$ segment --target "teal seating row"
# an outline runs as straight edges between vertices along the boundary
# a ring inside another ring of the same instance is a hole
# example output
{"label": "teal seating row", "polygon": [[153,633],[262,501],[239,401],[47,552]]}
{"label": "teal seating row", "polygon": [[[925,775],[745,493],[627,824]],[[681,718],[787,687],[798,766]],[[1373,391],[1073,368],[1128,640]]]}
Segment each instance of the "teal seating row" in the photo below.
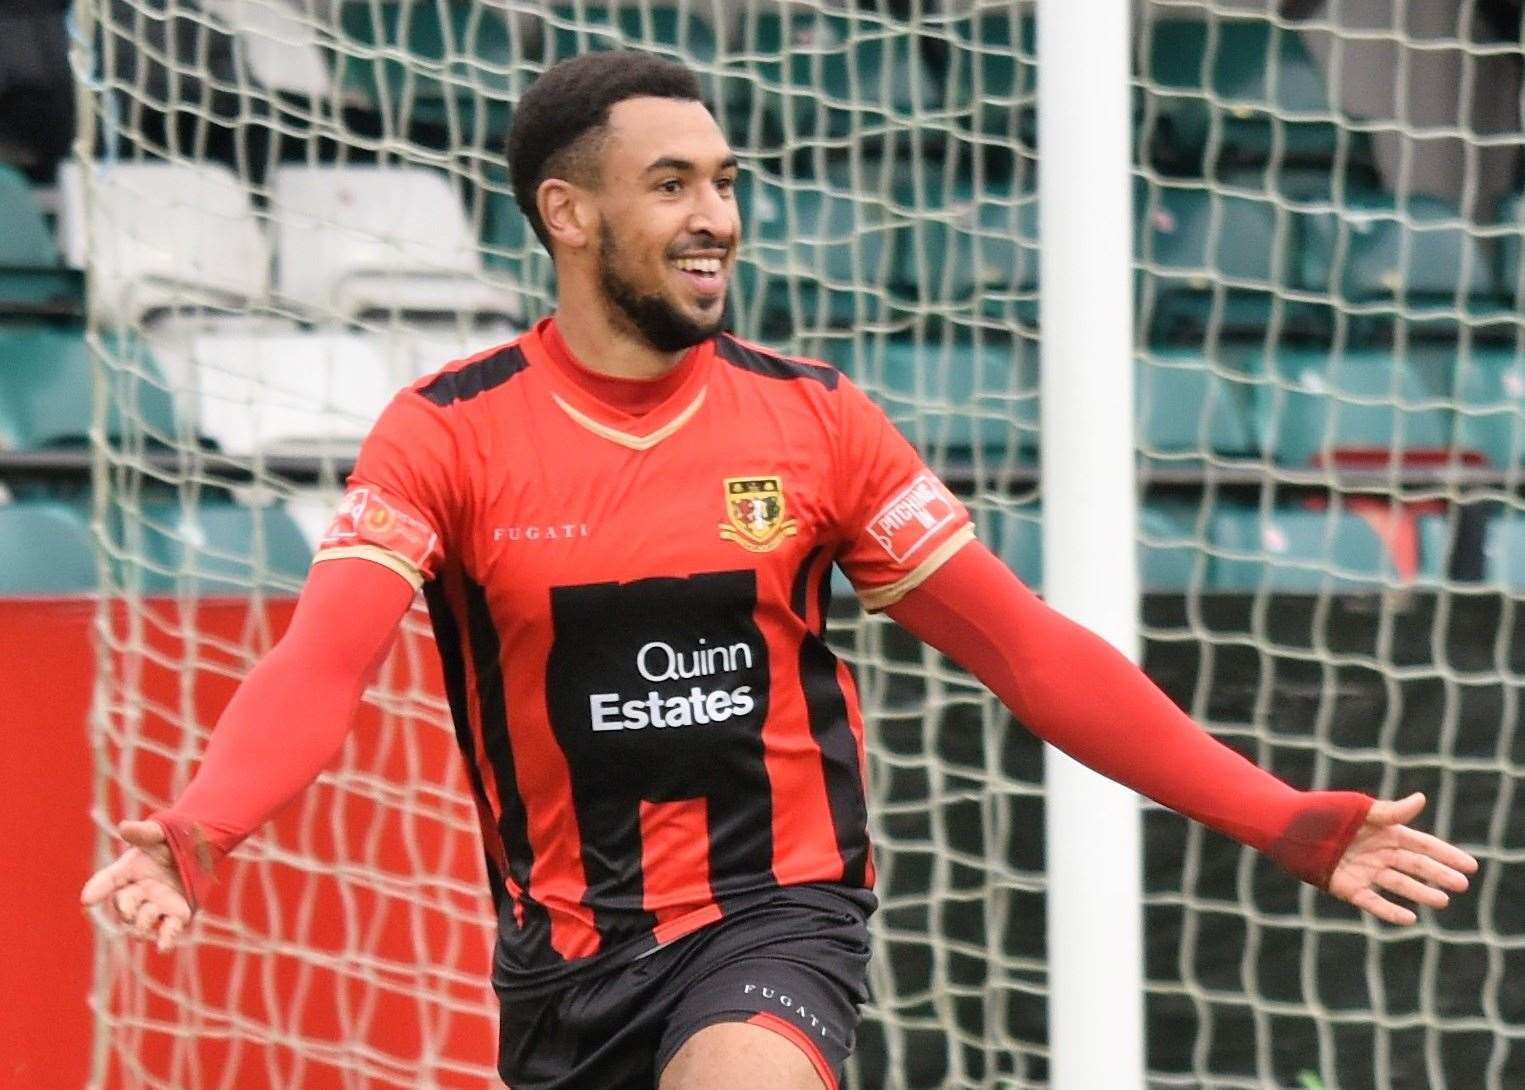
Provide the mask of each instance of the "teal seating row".
{"label": "teal seating row", "polygon": [[98,587],[98,575],[95,544],[86,520],[75,507],[54,501],[0,503],[0,596],[89,594]]}
{"label": "teal seating row", "polygon": [[0,162],[0,319],[44,315],[77,315],[82,313],[83,281],[78,271],[65,268],[42,211],[33,196],[28,182],[20,172]]}
{"label": "teal seating row", "polygon": [[1351,141],[1360,139],[1340,124],[1329,99],[1324,76],[1295,28],[1276,25],[1264,18],[1215,15],[1211,20],[1191,19],[1142,20],[1136,67],[1144,93],[1140,97],[1140,142],[1184,173],[1207,175],[1222,167],[1266,162],[1331,164],[1352,158]]}
{"label": "teal seating row", "polygon": [[1290,201],[1235,187],[1210,189],[1199,182],[1138,185],[1136,250],[1139,262],[1140,320],[1158,340],[1200,336],[1202,331],[1254,335],[1273,324],[1290,331],[1327,334],[1333,326],[1333,307],[1344,311],[1358,338],[1370,339],[1397,316],[1416,322],[1455,318],[1468,323],[1504,318],[1515,292],[1515,273],[1499,257],[1492,243],[1454,209],[1433,198],[1413,197],[1400,206],[1391,194],[1351,186],[1335,201],[1326,193]]}
{"label": "teal seating row", "polygon": [[[93,386],[97,372],[90,357],[90,350],[81,331],[34,323],[0,324],[0,448],[31,450],[82,445],[88,442],[92,420]],[[145,345],[136,338],[107,336],[103,346],[111,353],[112,365],[100,371],[109,376],[104,433],[109,437],[131,434],[150,444],[173,445],[179,440],[173,400],[166,381]]]}
{"label": "teal seating row", "polygon": [[[1417,516],[1418,568],[1407,576],[1401,574],[1392,552],[1372,524],[1353,511],[1335,507],[1319,511],[1285,505],[1264,511],[1252,506],[1221,503],[1204,510],[1189,504],[1157,503],[1140,507],[1136,555],[1143,592],[1306,593],[1371,592],[1412,583],[1434,585],[1445,581],[1453,528],[1446,515],[1429,514]],[[1010,508],[976,511],[977,534],[1028,585],[1041,590],[1043,578],[1041,508],[1033,502]],[[1525,511],[1511,508],[1489,520],[1486,539],[1483,584],[1516,593],[1525,590]]]}
{"label": "teal seating row", "polygon": [[1167,456],[1212,453],[1241,456],[1265,455],[1280,465],[1307,466],[1341,450],[1391,451],[1400,460],[1405,452],[1437,450],[1480,454],[1496,468],[1525,463],[1525,360],[1509,349],[1474,345],[1463,354],[1453,346],[1415,346],[1400,354],[1390,349],[1310,350],[1225,349],[1215,359],[1191,350],[1152,350],[1140,359],[1137,375],[1139,441],[1146,453]]}
{"label": "teal seating row", "polygon": [[311,562],[311,551],[295,521],[280,507],[253,509],[217,499],[186,506],[163,500],[148,502],[130,515],[113,507],[106,520],[104,549],[98,551],[86,508],[79,503],[47,499],[28,499],[0,504],[0,596],[89,594],[101,589],[99,557],[107,563],[111,588],[146,594],[248,595],[256,589],[283,594],[300,585]]}
{"label": "teal seating row", "polygon": [[147,594],[248,595],[256,590],[279,593],[290,592],[301,585],[313,554],[297,523],[279,506],[252,508],[225,501],[180,504],[168,499],[147,502],[131,513],[115,508],[108,519],[108,547],[114,559],[115,579],[121,586]]}

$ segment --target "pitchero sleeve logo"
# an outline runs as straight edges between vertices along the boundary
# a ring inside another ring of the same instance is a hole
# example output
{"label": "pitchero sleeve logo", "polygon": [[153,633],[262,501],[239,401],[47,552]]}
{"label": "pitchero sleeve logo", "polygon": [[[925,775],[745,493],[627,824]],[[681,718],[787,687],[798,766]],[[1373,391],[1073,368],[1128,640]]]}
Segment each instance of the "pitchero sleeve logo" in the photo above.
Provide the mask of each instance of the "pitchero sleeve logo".
{"label": "pitchero sleeve logo", "polygon": [[780,477],[726,478],[724,484],[727,522],[719,525],[720,536],[754,552],[767,552],[776,549],[786,537],[793,536],[798,532],[797,520],[786,518],[786,502]]}
{"label": "pitchero sleeve logo", "polygon": [[[592,729],[599,732],[716,724],[751,713],[756,705],[750,684],[733,687],[695,685],[686,694],[666,696],[657,688],[631,700],[616,692],[593,693],[588,697]],[[745,641],[722,646],[710,646],[706,639],[700,639],[698,647],[683,651],[666,642],[656,641],[645,643],[635,655],[635,668],[641,677],[657,686],[679,681],[712,678],[754,669],[753,650]]]}
{"label": "pitchero sleeve logo", "polygon": [[870,522],[868,530],[873,539],[898,563],[903,564],[943,528],[959,518],[956,502],[936,478],[924,472],[891,500]]}

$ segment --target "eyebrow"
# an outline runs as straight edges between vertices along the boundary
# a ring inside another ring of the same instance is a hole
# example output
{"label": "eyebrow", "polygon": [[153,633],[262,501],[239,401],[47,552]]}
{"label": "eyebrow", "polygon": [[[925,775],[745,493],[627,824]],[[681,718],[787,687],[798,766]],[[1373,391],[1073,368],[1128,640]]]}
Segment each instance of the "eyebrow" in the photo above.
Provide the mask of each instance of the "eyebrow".
{"label": "eyebrow", "polygon": [[[691,161],[674,157],[664,156],[653,161],[642,173],[647,173],[657,170],[672,170],[682,172],[690,172],[696,169],[695,164]],[[720,169],[738,168],[739,164],[738,158],[733,153],[720,163]]]}

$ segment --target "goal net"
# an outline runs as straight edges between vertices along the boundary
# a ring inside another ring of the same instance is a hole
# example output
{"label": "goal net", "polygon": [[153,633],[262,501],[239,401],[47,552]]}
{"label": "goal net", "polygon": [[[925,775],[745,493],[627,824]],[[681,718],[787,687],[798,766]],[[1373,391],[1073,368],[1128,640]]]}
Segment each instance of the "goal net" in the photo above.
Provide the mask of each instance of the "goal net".
{"label": "goal net", "polygon": [[[278,634],[359,439],[394,388],[451,358],[509,338],[550,308],[550,268],[510,197],[501,147],[518,95],[549,63],[593,48],[640,47],[689,62],[742,162],[743,248],[730,306],[741,335],[839,365],[870,392],[974,510],[982,538],[1041,589],[1035,12],[1027,3],[914,0],[858,7],[751,0],[557,4],[450,0],[79,0],[73,22],[82,140],[59,181],[59,239],[90,280],[87,340],[95,365],[93,506],[106,589],[97,621],[96,822],[146,815],[184,787],[227,695]],[[1272,870],[1252,853],[1152,806],[1145,817],[1146,1053],[1151,1087],[1507,1087],[1525,1078],[1525,836],[1513,792],[1525,759],[1521,722],[1525,365],[1519,325],[1519,30],[1442,9],[1393,21],[1388,4],[1154,2],[1136,10],[1133,92],[1141,607],[1150,675],[1214,734],[1298,785],[1430,794],[1433,827],[1483,858],[1475,891],[1410,930],[1380,928]],[[413,613],[340,758],[300,800],[235,855],[182,953],[163,959],[103,930],[97,939],[95,1085],[131,1087],[475,1087],[492,1083],[497,1008],[487,985],[492,929],[476,818],[451,734],[426,616]],[[870,726],[869,785],[879,876],[872,991],[848,1085],[865,1088],[1048,1086],[1042,752],[1030,735],[956,667],[838,597],[831,635],[857,672]]]}

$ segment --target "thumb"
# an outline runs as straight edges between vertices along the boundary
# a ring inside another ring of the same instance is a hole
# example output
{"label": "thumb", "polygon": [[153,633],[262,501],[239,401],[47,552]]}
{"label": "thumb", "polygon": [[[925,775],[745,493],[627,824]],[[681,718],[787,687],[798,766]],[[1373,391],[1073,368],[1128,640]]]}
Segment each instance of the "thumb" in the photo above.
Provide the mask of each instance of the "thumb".
{"label": "thumb", "polygon": [[138,821],[124,820],[118,824],[118,833],[128,844],[141,849],[147,849],[162,846],[167,843],[167,838],[162,826],[153,821]]}
{"label": "thumb", "polygon": [[1421,813],[1426,804],[1426,796],[1421,792],[1415,792],[1404,798],[1392,801],[1380,800],[1374,803],[1369,812],[1368,821],[1380,825],[1393,825],[1408,824]]}

